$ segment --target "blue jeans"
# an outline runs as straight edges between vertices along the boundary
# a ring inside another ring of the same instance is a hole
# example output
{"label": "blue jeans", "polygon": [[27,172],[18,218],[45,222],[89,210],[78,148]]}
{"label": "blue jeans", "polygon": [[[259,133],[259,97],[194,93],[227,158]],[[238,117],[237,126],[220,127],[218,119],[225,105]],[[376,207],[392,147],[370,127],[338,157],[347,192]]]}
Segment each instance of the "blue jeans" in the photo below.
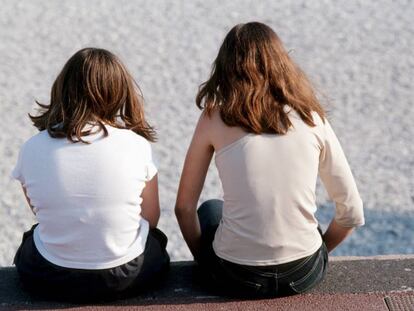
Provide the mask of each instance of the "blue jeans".
{"label": "blue jeans", "polygon": [[307,257],[283,264],[266,266],[253,266],[237,264],[223,259],[217,256],[214,251],[212,245],[215,234],[222,217],[223,201],[219,200],[210,200],[203,203],[197,211],[202,233],[202,247],[200,255],[196,260],[211,286],[231,295],[238,295],[257,297],[266,296],[270,297],[283,296],[306,292],[320,282],[324,277],[326,273],[328,264],[328,252],[324,243],[315,253]]}

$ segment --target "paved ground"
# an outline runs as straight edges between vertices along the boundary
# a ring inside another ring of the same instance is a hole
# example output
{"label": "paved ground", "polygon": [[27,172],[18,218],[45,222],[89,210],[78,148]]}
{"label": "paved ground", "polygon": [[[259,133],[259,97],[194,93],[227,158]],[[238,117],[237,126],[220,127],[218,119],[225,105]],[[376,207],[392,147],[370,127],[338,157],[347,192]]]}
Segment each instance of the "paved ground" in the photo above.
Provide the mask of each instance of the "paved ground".
{"label": "paved ground", "polygon": [[[414,256],[400,257],[391,257],[356,259],[339,258],[331,261],[327,277],[322,283],[305,295],[275,299],[253,300],[233,299],[221,297],[204,289],[197,278],[196,267],[190,262],[173,262],[169,276],[157,290],[148,292],[136,298],[109,303],[82,306],[42,301],[37,298],[31,297],[20,290],[15,268],[0,268],[0,310],[51,309],[112,310],[248,310],[362,310],[388,310],[387,306],[398,306],[399,300],[405,300],[411,303],[410,311],[414,310]],[[394,310],[405,310],[400,308]]]}
{"label": "paved ground", "polygon": [[[413,107],[414,91],[411,80],[414,75],[414,2],[409,0],[347,1],[266,0],[262,1],[238,0],[227,1],[217,0],[168,1],[92,0],[51,1],[45,0],[18,1],[0,0],[0,256],[0,266],[10,265],[23,231],[31,226],[33,219],[17,183],[8,178],[16,159],[20,144],[36,132],[26,115],[33,111],[35,98],[47,104],[52,83],[58,72],[72,53],[85,46],[96,46],[111,49],[124,60],[144,92],[149,118],[159,131],[159,142],[153,146],[158,159],[161,203],[162,208],[161,227],[170,238],[168,249],[175,260],[190,259],[189,253],[183,241],[172,211],[184,156],[199,112],[193,104],[198,85],[208,77],[210,66],[225,35],[234,24],[258,19],[269,24],[277,31],[294,58],[304,69],[320,90],[329,100],[330,119],[348,157],[367,211],[367,225],[336,251],[337,255],[363,255],[401,253],[414,253],[413,243],[414,181]],[[203,199],[221,196],[220,183],[212,166],[203,193]],[[318,200],[324,212],[333,210],[322,188],[318,186]],[[322,215],[323,222],[329,221]]]}
{"label": "paved ground", "polygon": [[[201,303],[183,303],[159,305],[135,306],[96,306],[74,307],[65,308],[66,311],[73,310],[92,311],[99,310],[150,311],[154,310],[183,311],[202,311],[207,310],[238,311],[242,310],[251,311],[283,310],[284,311],[337,311],[394,311],[388,308],[384,298],[394,298],[404,299],[414,297],[414,295],[405,293],[389,294],[351,294],[329,295],[306,295],[298,297],[266,300],[246,301],[209,302]],[[25,307],[13,307],[6,310],[25,310]],[[395,311],[411,311],[414,309],[400,309],[395,309]],[[42,308],[42,310],[57,310],[54,308]]]}

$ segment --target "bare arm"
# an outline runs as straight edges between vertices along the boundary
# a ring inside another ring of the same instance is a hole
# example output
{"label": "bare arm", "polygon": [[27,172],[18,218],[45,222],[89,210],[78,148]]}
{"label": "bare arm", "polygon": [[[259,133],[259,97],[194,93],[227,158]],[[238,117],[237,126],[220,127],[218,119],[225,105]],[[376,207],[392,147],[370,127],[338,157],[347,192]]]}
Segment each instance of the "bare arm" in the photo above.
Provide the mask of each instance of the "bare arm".
{"label": "bare arm", "polygon": [[158,191],[158,179],[156,174],[151,180],[147,182],[145,187],[141,195],[142,199],[141,208],[141,216],[149,222],[150,228],[154,228],[157,226],[160,216],[159,196]]}
{"label": "bare arm", "polygon": [[203,114],[200,118],[193,136],[193,138],[187,153],[180,181],[175,208],[175,213],[183,236],[188,246],[194,257],[198,256],[200,250],[201,238],[201,233],[199,221],[197,215],[197,205],[204,183],[208,168],[212,158],[214,151],[209,139],[208,117]]}
{"label": "bare arm", "polygon": [[344,227],[340,225],[333,219],[330,224],[326,232],[324,233],[323,238],[328,250],[328,252],[330,252],[343,241],[352,233],[354,228],[352,227]]}

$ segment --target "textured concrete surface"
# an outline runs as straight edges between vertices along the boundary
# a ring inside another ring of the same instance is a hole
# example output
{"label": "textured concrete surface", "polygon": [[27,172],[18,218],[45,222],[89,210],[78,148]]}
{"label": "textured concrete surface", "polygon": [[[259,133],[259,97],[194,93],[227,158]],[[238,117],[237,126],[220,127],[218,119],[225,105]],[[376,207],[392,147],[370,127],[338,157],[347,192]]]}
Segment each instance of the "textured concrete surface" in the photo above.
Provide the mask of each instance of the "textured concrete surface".
{"label": "textured concrete surface", "polygon": [[[202,311],[207,310],[238,311],[242,310],[253,311],[283,310],[284,311],[347,311],[389,311],[385,302],[383,294],[353,294],[329,295],[321,295],[306,295],[298,297],[248,301],[235,301],[215,302],[193,303],[175,303],[159,305],[123,306],[92,306],[70,307],[60,307],[66,310],[84,310],[88,311],[103,310],[120,310],[129,311],[138,310],[148,311],[157,310],[180,311]],[[36,307],[26,306],[5,308],[0,307],[0,310],[26,310],[41,309]],[[61,309],[58,307],[48,308],[48,306],[40,310],[52,310]],[[412,311],[412,309],[391,309],[391,311]]]}
{"label": "textured concrete surface", "polygon": [[[390,257],[357,259],[349,260],[344,258],[330,262],[329,270],[325,280],[307,294],[297,296],[274,299],[254,300],[235,300],[227,297],[221,297],[203,288],[197,276],[196,266],[191,262],[173,262],[170,273],[164,282],[155,290],[150,291],[134,298],[98,305],[81,307],[94,308],[100,307],[110,308],[118,306],[122,306],[132,310],[137,306],[141,306],[143,310],[157,310],[155,309],[168,310],[167,306],[174,310],[235,310],[239,309],[256,310],[269,310],[274,306],[280,307],[284,310],[310,310],[318,306],[319,310],[387,310],[384,299],[386,297],[391,297],[390,304],[395,297],[414,297],[414,256],[407,256],[403,258]],[[11,309],[33,308],[38,309],[80,307],[74,305],[43,301],[29,295],[20,289],[16,272],[14,268],[0,268],[0,307]],[[355,307],[365,305],[366,309]]]}
{"label": "textured concrete surface", "polygon": [[[414,253],[413,236],[414,202],[413,153],[414,119],[412,78],[414,74],[414,2],[409,0],[393,1],[386,0],[372,1],[353,0],[338,2],[324,0],[310,1],[301,0],[259,1],[240,0],[228,1],[211,0],[179,1],[80,0],[64,1],[33,0],[29,1],[0,0],[0,266],[9,266],[23,231],[28,229],[34,221],[25,202],[18,183],[11,180],[9,174],[16,160],[19,146],[37,131],[30,124],[27,113],[33,112],[35,99],[47,103],[52,83],[65,61],[77,50],[86,46],[96,46],[110,49],[122,58],[143,90],[150,119],[159,131],[159,141],[154,147],[159,166],[160,191],[162,210],[161,227],[170,238],[169,250],[174,260],[189,259],[189,253],[183,241],[172,211],[184,156],[199,113],[194,104],[194,98],[199,84],[207,79],[211,64],[225,35],[234,24],[258,19],[269,24],[278,32],[292,56],[303,68],[329,101],[331,123],[344,147],[367,211],[367,224],[333,254],[362,255],[399,253]],[[221,196],[220,183],[212,166],[202,197],[206,199]],[[333,208],[322,188],[318,185],[318,200],[322,212],[319,216],[325,225]]]}

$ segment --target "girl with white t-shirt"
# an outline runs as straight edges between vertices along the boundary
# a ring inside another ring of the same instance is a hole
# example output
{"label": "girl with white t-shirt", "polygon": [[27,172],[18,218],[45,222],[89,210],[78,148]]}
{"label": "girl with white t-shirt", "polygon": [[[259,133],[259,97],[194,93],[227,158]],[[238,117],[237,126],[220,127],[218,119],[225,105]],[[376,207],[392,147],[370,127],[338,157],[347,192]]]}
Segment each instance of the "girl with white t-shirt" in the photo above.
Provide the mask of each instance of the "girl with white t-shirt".
{"label": "girl with white t-shirt", "polygon": [[29,291],[54,299],[86,300],[111,299],[126,295],[132,295],[149,286],[162,276],[169,266],[169,257],[166,251],[167,237],[156,227],[160,216],[158,192],[157,169],[153,160],[150,142],[155,141],[155,131],[145,120],[142,97],[138,87],[125,67],[115,55],[103,49],[85,48],[74,54],[67,62],[53,84],[49,105],[38,104],[43,110],[39,115],[30,117],[34,125],[40,132],[25,142],[21,148],[12,176],[20,181],[25,195],[38,223],[23,235],[23,240],[15,256],[14,262],[23,285]]}
{"label": "girl with white t-shirt", "polygon": [[[200,88],[197,98],[197,106],[204,110],[200,118],[185,160],[176,202],[176,214],[184,237],[193,255],[215,288],[221,288],[234,294],[245,294],[255,296],[278,296],[304,292],[312,288],[324,278],[328,262],[328,252],[332,250],[352,232],[354,228],[364,224],[363,205],[350,169],[341,147],[310,84],[304,74],[289,56],[277,34],[269,27],[261,23],[238,24],[228,33],[221,46],[210,77]],[[325,233],[321,234],[315,214],[317,208],[315,190],[318,173],[336,207],[336,214]],[[202,204],[197,211],[197,204],[213,154],[223,188],[223,200],[210,200]]]}

